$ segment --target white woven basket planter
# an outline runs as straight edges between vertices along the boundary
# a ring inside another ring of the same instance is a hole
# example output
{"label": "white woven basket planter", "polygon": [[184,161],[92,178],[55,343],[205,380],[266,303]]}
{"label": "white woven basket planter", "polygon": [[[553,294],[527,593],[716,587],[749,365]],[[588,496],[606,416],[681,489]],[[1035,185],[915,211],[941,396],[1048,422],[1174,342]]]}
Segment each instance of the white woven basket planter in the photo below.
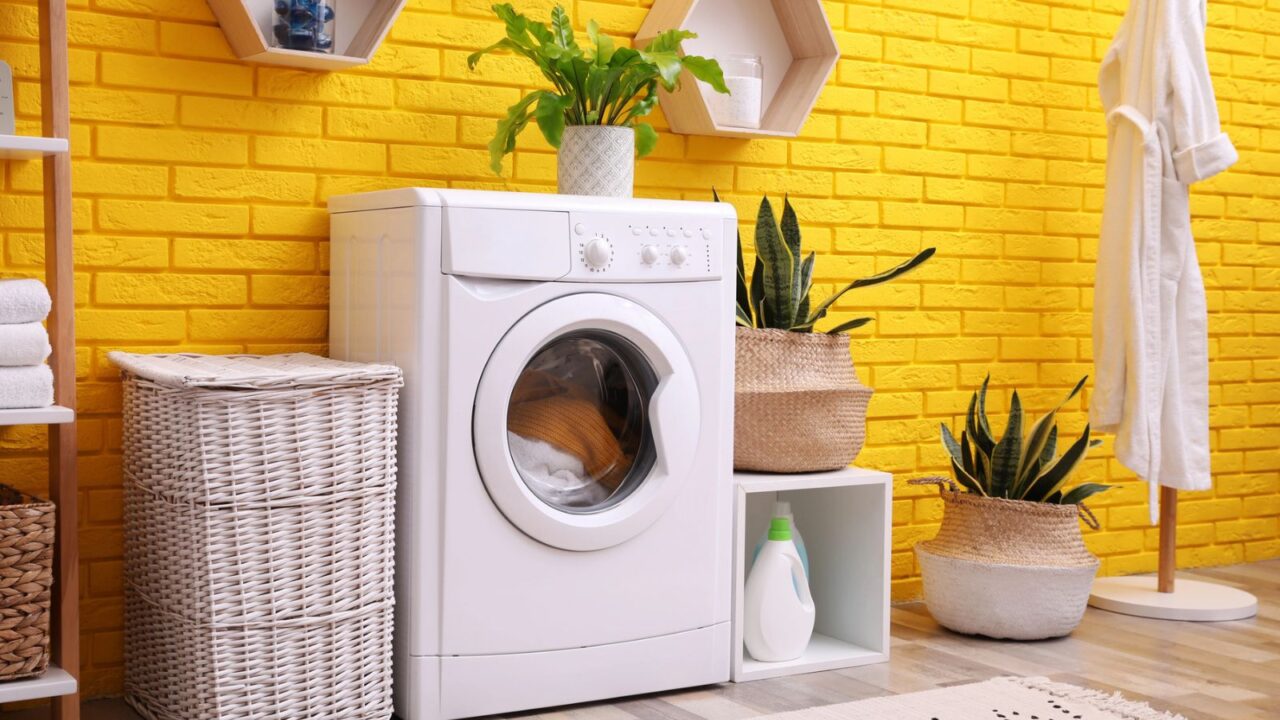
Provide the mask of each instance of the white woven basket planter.
{"label": "white woven basket planter", "polygon": [[925,601],[930,613],[943,626],[956,632],[1010,640],[1037,640],[1058,637],[1071,633],[1082,620],[1098,565],[1071,568],[1041,567],[995,564],[931,554],[921,543],[915,547],[922,568]]}
{"label": "white woven basket planter", "polygon": [[235,720],[293,718],[304,720],[384,720],[391,714],[391,646],[393,595],[396,408],[401,372],[392,366],[345,363],[308,355],[252,356],[140,356],[114,352],[110,358],[124,369],[126,548],[126,694],[142,716],[156,720]]}
{"label": "white woven basket planter", "polygon": [[1074,631],[1084,616],[1093,579],[1101,562],[1084,545],[1079,518],[1083,517],[1096,530],[1097,522],[1082,506],[983,497],[959,491],[955,484],[940,477],[910,481],[914,484],[938,484],[944,505],[943,523],[936,538],[914,546],[921,565],[926,605],[939,624],[954,631],[999,639],[1036,640],[1062,636]]}
{"label": "white woven basket planter", "polygon": [[565,127],[557,157],[558,165],[558,193],[568,195],[632,197],[634,189],[635,135],[633,128],[618,126],[570,126]]}

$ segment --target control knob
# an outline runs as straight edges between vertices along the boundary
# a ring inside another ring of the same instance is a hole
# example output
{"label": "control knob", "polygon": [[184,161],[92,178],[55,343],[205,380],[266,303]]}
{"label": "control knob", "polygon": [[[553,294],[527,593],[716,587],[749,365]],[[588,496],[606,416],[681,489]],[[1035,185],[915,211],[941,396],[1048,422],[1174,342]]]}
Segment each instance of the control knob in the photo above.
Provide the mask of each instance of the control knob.
{"label": "control knob", "polygon": [[584,248],[584,259],[588,267],[595,270],[603,269],[609,265],[612,258],[612,246],[608,239],[603,237],[596,237],[589,241]]}
{"label": "control knob", "polygon": [[641,260],[646,265],[654,265],[660,258],[660,251],[658,246],[650,244],[648,245],[644,245],[641,249]]}
{"label": "control knob", "polygon": [[689,253],[687,247],[678,244],[670,249],[669,258],[673,265],[679,266],[684,264],[689,259]]}

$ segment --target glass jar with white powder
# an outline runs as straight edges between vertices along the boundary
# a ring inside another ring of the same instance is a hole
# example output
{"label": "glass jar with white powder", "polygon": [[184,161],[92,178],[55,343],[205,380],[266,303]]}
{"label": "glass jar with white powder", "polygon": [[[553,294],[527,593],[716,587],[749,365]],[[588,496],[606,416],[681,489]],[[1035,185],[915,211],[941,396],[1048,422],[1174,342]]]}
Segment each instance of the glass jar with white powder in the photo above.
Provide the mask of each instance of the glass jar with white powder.
{"label": "glass jar with white powder", "polygon": [[729,96],[718,92],[712,95],[713,100],[712,111],[717,122],[722,125],[746,128],[760,128],[762,114],[763,68],[760,56],[749,54],[729,54],[721,62],[726,86],[730,91]]}

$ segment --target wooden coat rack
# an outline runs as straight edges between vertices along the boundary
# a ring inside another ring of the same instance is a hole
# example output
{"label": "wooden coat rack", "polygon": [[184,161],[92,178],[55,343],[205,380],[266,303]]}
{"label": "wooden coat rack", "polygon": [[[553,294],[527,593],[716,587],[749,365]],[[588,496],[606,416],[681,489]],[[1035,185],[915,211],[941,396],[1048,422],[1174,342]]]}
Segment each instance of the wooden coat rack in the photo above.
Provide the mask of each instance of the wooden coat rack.
{"label": "wooden coat rack", "polygon": [[1109,577],[1095,580],[1089,601],[1090,605],[1097,608],[1146,618],[1187,621],[1223,621],[1244,619],[1257,615],[1257,598],[1249,593],[1229,586],[1189,579],[1176,579],[1176,530],[1178,491],[1174,488],[1161,486],[1159,490],[1159,545],[1158,572],[1155,578],[1147,576]]}

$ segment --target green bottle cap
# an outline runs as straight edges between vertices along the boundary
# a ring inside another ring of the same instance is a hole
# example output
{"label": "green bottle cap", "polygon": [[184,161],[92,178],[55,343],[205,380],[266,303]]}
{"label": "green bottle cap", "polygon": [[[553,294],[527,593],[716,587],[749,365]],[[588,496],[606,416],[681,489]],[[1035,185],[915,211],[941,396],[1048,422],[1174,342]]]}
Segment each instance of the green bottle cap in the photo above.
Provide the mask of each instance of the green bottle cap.
{"label": "green bottle cap", "polygon": [[768,538],[772,541],[788,541],[792,539],[790,523],[786,517],[774,517],[771,522]]}

